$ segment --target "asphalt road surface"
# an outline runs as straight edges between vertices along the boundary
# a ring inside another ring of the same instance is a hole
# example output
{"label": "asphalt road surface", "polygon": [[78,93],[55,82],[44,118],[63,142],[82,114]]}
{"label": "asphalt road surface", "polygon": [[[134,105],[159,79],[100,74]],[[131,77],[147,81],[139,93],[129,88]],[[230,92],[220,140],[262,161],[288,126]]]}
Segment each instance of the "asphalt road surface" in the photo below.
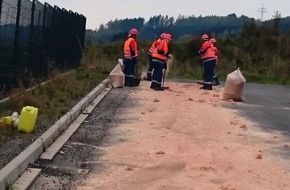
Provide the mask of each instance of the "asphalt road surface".
{"label": "asphalt road surface", "polygon": [[[120,89],[112,89],[94,110],[82,125],[78,131],[74,134],[51,162],[37,161],[34,167],[42,168],[42,172],[29,190],[58,190],[66,190],[74,189],[74,184],[78,181],[86,178],[88,172],[94,172],[103,171],[103,167],[96,158],[103,156],[102,146],[106,146],[106,137],[110,128],[117,126],[119,122],[127,122],[125,121],[119,121],[115,116],[123,109],[138,104],[138,100],[128,94],[130,94],[130,88],[124,88]],[[290,137],[290,87],[286,86],[255,84],[246,83],[244,91],[244,102],[233,105],[224,103],[228,108],[237,109],[242,116],[247,118],[252,121],[258,123],[263,130],[278,130],[284,133]],[[288,155],[289,160],[290,155]]]}
{"label": "asphalt road surface", "polygon": [[243,116],[254,122],[258,123],[260,127],[264,130],[278,130],[286,135],[290,136],[290,86],[275,85],[263,84],[246,84],[244,90],[244,102],[233,106],[226,106],[240,111],[238,112]]}
{"label": "asphalt road surface", "polygon": [[[225,104],[225,106],[229,108],[238,110],[239,114],[253,122],[257,123],[260,128],[265,131],[270,132],[279,132],[283,134],[286,139],[290,140],[290,86],[277,85],[261,84],[246,84],[244,90],[244,102],[240,103],[236,105]],[[289,171],[290,169],[289,165],[290,161],[290,150],[288,147],[287,149],[279,147],[268,151],[275,155],[279,157],[283,158],[284,162],[281,166]]]}

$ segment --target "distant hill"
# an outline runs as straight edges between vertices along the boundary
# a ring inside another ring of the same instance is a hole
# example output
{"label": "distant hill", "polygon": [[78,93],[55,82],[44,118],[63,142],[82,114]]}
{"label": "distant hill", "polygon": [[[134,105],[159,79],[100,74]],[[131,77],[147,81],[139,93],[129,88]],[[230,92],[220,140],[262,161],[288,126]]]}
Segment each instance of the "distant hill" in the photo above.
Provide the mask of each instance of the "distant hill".
{"label": "distant hill", "polygon": [[[264,25],[274,25],[274,19],[263,22],[248,17],[243,15],[239,17],[236,16],[236,14],[231,14],[227,16],[212,16],[200,17],[191,16],[187,17],[183,16],[179,16],[176,20],[172,17],[164,16],[160,15],[151,17],[146,23],[144,18],[124,19],[110,21],[106,24],[101,26],[96,30],[86,30],[86,39],[96,43],[105,43],[114,41],[121,39],[126,38],[127,32],[133,27],[138,29],[140,34],[137,39],[144,40],[152,40],[159,36],[163,32],[167,32],[172,34],[175,40],[181,40],[189,36],[199,36],[203,33],[207,33],[217,37],[217,36],[228,35],[235,35],[240,33],[245,25],[254,24],[259,26]],[[283,33],[289,31],[290,27],[290,17],[283,18],[279,18],[279,23],[278,30]]]}

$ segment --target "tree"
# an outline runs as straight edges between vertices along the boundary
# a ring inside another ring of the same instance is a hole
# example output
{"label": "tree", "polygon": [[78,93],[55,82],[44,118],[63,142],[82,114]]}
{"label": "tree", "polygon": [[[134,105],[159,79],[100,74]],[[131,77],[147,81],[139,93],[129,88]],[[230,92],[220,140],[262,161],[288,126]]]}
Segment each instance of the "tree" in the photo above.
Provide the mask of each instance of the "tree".
{"label": "tree", "polygon": [[280,34],[278,33],[278,29],[281,19],[281,13],[279,11],[275,11],[275,14],[273,16],[274,27],[273,30],[275,31],[273,31],[275,35],[276,35]]}

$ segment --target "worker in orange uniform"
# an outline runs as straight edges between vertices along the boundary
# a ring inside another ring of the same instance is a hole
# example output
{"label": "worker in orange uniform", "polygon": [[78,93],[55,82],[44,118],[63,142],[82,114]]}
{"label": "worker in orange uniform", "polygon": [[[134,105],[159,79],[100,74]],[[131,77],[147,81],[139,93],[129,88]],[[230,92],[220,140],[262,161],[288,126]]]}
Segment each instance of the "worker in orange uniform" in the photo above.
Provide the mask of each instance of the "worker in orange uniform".
{"label": "worker in orange uniform", "polygon": [[162,70],[167,68],[166,62],[169,57],[171,57],[171,55],[169,52],[168,46],[172,38],[173,37],[169,34],[165,34],[167,35],[164,35],[164,38],[153,52],[152,55],[152,64],[154,72],[153,72],[151,85],[150,88],[158,91],[162,91],[164,90],[161,86],[161,85],[163,74]]}
{"label": "worker in orange uniform", "polygon": [[152,80],[152,73],[153,69],[152,62],[152,54],[156,48],[157,48],[161,41],[163,40],[165,35],[167,34],[163,33],[162,33],[157,40],[154,41],[151,46],[149,50],[148,51],[148,56],[149,66],[147,72],[147,80],[150,81]]}
{"label": "worker in orange uniform", "polygon": [[212,90],[213,72],[216,62],[216,56],[214,51],[212,47],[213,47],[212,43],[209,40],[209,38],[207,34],[203,34],[201,38],[202,42],[201,48],[200,48],[199,52],[201,64],[203,65],[204,69],[204,84],[201,88],[201,89],[208,90]]}
{"label": "worker in orange uniform", "polygon": [[[216,61],[214,69],[218,64],[219,60],[218,58],[219,54],[219,53],[218,49],[216,45],[216,41],[217,42],[215,38],[211,38],[209,41],[212,43],[212,47],[215,54]],[[214,71],[213,72],[213,80],[215,83],[215,85],[219,85],[220,83],[218,78]]]}
{"label": "worker in orange uniform", "polygon": [[138,57],[137,44],[136,39],[138,32],[138,30],[134,28],[132,28],[129,33],[128,36],[128,37],[124,44],[124,58],[123,56],[124,72],[123,70],[125,77],[125,86],[128,86],[133,87],[138,85],[135,82],[135,68],[137,64]]}

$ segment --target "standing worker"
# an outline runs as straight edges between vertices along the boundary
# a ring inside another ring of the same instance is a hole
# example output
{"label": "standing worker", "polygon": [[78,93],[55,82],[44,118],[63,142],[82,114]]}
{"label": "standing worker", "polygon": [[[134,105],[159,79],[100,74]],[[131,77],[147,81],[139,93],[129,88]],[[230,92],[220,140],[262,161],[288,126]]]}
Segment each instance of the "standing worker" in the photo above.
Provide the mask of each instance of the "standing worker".
{"label": "standing worker", "polygon": [[212,47],[213,47],[212,43],[209,40],[209,38],[207,34],[203,34],[201,38],[202,42],[201,49],[200,47],[199,53],[202,66],[203,64],[204,70],[204,84],[201,88],[201,89],[208,90],[212,90],[212,84],[214,72],[213,72],[216,62],[216,56]]}
{"label": "standing worker", "polygon": [[163,33],[162,33],[157,40],[155,40],[148,51],[148,56],[149,66],[147,72],[147,80],[150,81],[152,80],[152,73],[153,69],[152,62],[152,54],[154,51],[158,46],[164,38],[164,36],[167,34]]}
{"label": "standing worker", "polygon": [[157,47],[152,54],[152,65],[154,70],[152,78],[152,80],[150,88],[158,91],[162,91],[164,90],[161,86],[161,85],[163,74],[162,70],[167,68],[166,62],[169,57],[171,57],[171,54],[169,53],[168,46],[169,42],[170,44],[171,38],[172,38],[170,34],[166,34],[165,36],[164,34],[164,38]]}
{"label": "standing worker", "polygon": [[[211,38],[209,41],[212,43],[212,47],[215,54],[216,62],[214,66],[214,68],[217,67],[219,61],[218,57],[219,53],[218,49],[216,45],[216,41],[217,42],[215,38]],[[218,78],[214,71],[213,72],[213,80],[215,83],[215,85],[219,85],[220,83]]]}
{"label": "standing worker", "polygon": [[124,44],[124,55],[123,60],[124,68],[125,82],[125,86],[128,86],[133,87],[138,85],[135,81],[135,68],[137,64],[138,57],[137,44],[136,39],[138,32],[138,30],[134,28],[132,28],[129,33],[128,37]]}

